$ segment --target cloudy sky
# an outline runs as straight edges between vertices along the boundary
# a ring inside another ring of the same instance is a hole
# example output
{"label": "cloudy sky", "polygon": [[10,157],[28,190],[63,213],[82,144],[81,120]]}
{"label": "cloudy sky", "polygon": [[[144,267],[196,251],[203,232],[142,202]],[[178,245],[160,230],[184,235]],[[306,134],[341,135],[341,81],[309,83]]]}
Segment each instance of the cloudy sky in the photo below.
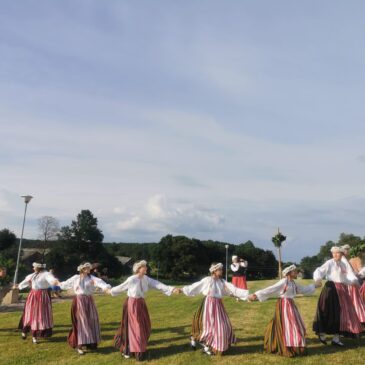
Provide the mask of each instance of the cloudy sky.
{"label": "cloudy sky", "polygon": [[25,237],[37,237],[37,219],[43,215],[52,215],[67,225],[81,209],[91,209],[98,218],[107,241],[153,241],[168,233],[240,243],[251,238],[259,247],[272,248],[270,239],[278,225],[288,237],[284,252],[284,260],[299,260],[302,256],[316,254],[319,246],[329,239],[336,240],[342,231],[365,236],[365,149],[364,72],[365,50],[363,46],[365,4],[361,1],[211,1],[69,1],[55,2],[34,0],[0,2],[0,227],[7,227],[20,234],[23,206],[20,195],[31,194],[35,197],[30,205]]}

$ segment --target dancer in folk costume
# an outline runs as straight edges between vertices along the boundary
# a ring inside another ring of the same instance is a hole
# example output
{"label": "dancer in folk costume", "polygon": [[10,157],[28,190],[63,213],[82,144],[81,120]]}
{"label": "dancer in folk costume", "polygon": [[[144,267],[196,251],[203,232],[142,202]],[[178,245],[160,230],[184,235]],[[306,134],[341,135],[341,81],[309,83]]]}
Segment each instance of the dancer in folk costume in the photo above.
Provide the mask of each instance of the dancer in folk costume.
{"label": "dancer in folk costume", "polygon": [[[363,298],[360,292],[360,280],[356,284],[348,285],[348,290],[354,307],[359,320],[361,323],[365,324],[365,303]],[[345,264],[349,272],[352,272],[353,275],[358,276],[358,263],[356,259],[351,259],[350,255],[350,251],[351,247],[347,244],[340,247],[343,253],[342,260]],[[356,262],[356,267],[355,265]]]}
{"label": "dancer in folk costume", "polygon": [[33,262],[33,268],[34,272],[26,277],[17,287],[21,290],[30,287],[31,289],[26,301],[23,313],[19,323],[19,328],[22,332],[22,338],[26,339],[28,331],[32,331],[32,340],[34,344],[37,344],[39,338],[51,337],[53,325],[53,318],[51,300],[48,289],[50,285],[56,285],[58,282],[54,276],[46,270],[46,264],[44,264]]}
{"label": "dancer in folk costume", "polygon": [[334,246],[331,250],[333,258],[327,261],[320,267],[315,270],[313,277],[315,281],[326,279],[327,281],[319,297],[316,315],[313,324],[313,330],[319,336],[319,340],[324,344],[327,344],[326,338],[326,334],[334,335],[332,341],[332,345],[339,346],[345,346],[340,340],[340,334],[353,337],[358,337],[363,331],[363,326],[358,317],[349,294],[348,285],[357,284],[358,279],[342,260],[343,253],[341,248]]}
{"label": "dancer in folk costume", "polygon": [[77,269],[79,274],[73,276],[60,284],[61,289],[64,290],[72,289],[76,295],[73,300],[71,308],[71,312],[72,328],[68,336],[68,342],[71,347],[77,350],[80,355],[84,354],[84,348],[91,349],[96,349],[101,340],[99,320],[98,313],[92,295],[97,287],[98,288],[104,291],[111,288],[111,286],[103,281],[103,280],[92,275],[90,273],[92,266],[90,263],[86,262],[79,265]]}
{"label": "dancer in folk costume", "polygon": [[298,273],[297,269],[295,265],[291,265],[283,270],[283,279],[271,286],[261,290],[249,296],[249,300],[254,300],[265,301],[270,297],[279,297],[277,301],[274,317],[269,323],[265,332],[264,343],[264,351],[268,353],[274,353],[288,357],[293,357],[298,355],[302,355],[306,353],[306,342],[305,338],[306,332],[305,326],[293,298],[299,294],[313,294],[316,287],[320,287],[321,283],[317,283],[306,286],[299,285],[294,281],[297,277]]}
{"label": "dancer in folk costume", "polygon": [[125,358],[129,358],[133,354],[138,362],[142,360],[147,348],[147,344],[151,331],[151,323],[147,307],[144,299],[147,292],[151,289],[156,289],[161,291],[165,294],[169,296],[173,293],[179,293],[179,289],[164,284],[147,276],[147,262],[143,260],[133,264],[133,271],[134,275],[129,277],[127,280],[118,286],[114,287],[109,291],[112,297],[127,291],[127,298],[123,306],[122,318],[120,326],[114,338],[115,346]]}
{"label": "dancer in folk costume", "polygon": [[235,255],[232,258],[231,270],[232,272],[232,284],[236,287],[242,289],[247,289],[246,275],[246,271],[248,266],[248,262],[245,260],[237,258],[239,257]]}
{"label": "dancer in folk costume", "polygon": [[222,263],[213,263],[209,270],[211,275],[204,278],[200,281],[183,288],[182,291],[186,296],[194,296],[202,293],[205,297],[195,314],[193,318],[191,338],[191,345],[195,350],[197,341],[203,345],[204,352],[209,355],[216,354],[221,354],[228,350],[232,344],[236,342],[236,340],[231,323],[222,301],[222,296],[233,296],[245,300],[248,298],[249,291],[237,288],[232,284],[222,279],[223,267]]}

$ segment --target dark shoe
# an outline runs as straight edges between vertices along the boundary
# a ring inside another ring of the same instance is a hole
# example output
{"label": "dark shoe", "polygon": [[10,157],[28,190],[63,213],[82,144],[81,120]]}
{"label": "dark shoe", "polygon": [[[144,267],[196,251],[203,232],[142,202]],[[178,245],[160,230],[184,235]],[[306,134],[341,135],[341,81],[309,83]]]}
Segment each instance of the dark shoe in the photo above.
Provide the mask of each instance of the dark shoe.
{"label": "dark shoe", "polygon": [[326,340],[321,338],[321,336],[318,336],[319,340],[322,344],[327,345],[328,344]]}

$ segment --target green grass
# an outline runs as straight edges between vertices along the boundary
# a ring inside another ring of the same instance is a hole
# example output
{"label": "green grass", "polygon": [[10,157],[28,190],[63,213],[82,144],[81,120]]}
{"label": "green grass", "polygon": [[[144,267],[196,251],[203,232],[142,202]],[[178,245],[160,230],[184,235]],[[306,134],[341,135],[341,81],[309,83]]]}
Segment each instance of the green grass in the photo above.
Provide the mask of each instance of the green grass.
{"label": "green grass", "polygon": [[[210,358],[198,351],[191,351],[188,342],[192,316],[202,298],[201,296],[189,298],[182,295],[167,297],[158,292],[150,292],[147,299],[152,325],[152,332],[148,348],[147,359],[150,364],[280,364],[334,364],[359,365],[364,363],[365,355],[365,341],[343,340],[347,348],[341,349],[321,345],[312,331],[311,326],[316,307],[319,289],[314,296],[297,298],[296,303],[304,319],[308,332],[308,357],[289,359],[262,353],[263,333],[274,312],[275,300],[259,303],[236,302],[233,298],[225,298],[224,302],[239,342],[230,349],[226,356]],[[49,340],[36,345],[32,344],[30,338],[25,341],[21,341],[19,332],[15,331],[21,312],[0,313],[0,364],[12,365],[35,364],[39,365],[94,364],[108,364],[135,363],[134,359],[124,360],[112,345],[114,333],[118,326],[121,315],[121,306],[126,296],[112,297],[99,295],[95,297],[100,317],[103,340],[97,352],[89,353],[84,356],[80,356],[66,344],[66,337],[70,328],[70,301],[54,304],[54,336]],[[249,283],[251,291],[264,287],[273,281],[260,281]]]}

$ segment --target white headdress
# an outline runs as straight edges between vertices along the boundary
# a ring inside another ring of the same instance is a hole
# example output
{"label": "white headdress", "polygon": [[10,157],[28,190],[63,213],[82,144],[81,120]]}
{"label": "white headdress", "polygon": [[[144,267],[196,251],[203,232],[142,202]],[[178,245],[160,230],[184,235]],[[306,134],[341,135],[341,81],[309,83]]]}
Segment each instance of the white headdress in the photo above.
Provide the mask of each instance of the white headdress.
{"label": "white headdress", "polygon": [[138,273],[139,269],[142,267],[147,266],[147,261],[143,260],[142,260],[138,262],[136,262],[133,266],[133,273]]}
{"label": "white headdress", "polygon": [[216,271],[220,269],[223,269],[223,265],[222,263],[219,263],[211,265],[210,270],[209,268],[210,273],[214,273]]}
{"label": "white headdress", "polygon": [[237,255],[233,255],[232,257],[232,261],[239,258],[238,257]]}
{"label": "white headdress", "polygon": [[81,264],[77,267],[77,271],[79,271],[79,272],[83,270],[84,268],[88,268],[92,269],[92,267],[91,263],[87,262],[82,264]]}
{"label": "white headdress", "polygon": [[343,253],[343,251],[341,247],[337,246],[333,246],[330,251],[332,252],[330,253],[333,253],[338,252]]}
{"label": "white headdress", "polygon": [[282,272],[283,276],[285,276],[291,272],[297,269],[297,268],[294,264],[292,265],[291,265],[285,268]]}
{"label": "white headdress", "polygon": [[39,268],[44,269],[46,268],[46,264],[36,263],[38,262],[33,262],[32,266],[34,267],[32,268]]}
{"label": "white headdress", "polygon": [[346,244],[342,246],[341,247],[342,251],[349,250],[351,249],[350,245]]}

